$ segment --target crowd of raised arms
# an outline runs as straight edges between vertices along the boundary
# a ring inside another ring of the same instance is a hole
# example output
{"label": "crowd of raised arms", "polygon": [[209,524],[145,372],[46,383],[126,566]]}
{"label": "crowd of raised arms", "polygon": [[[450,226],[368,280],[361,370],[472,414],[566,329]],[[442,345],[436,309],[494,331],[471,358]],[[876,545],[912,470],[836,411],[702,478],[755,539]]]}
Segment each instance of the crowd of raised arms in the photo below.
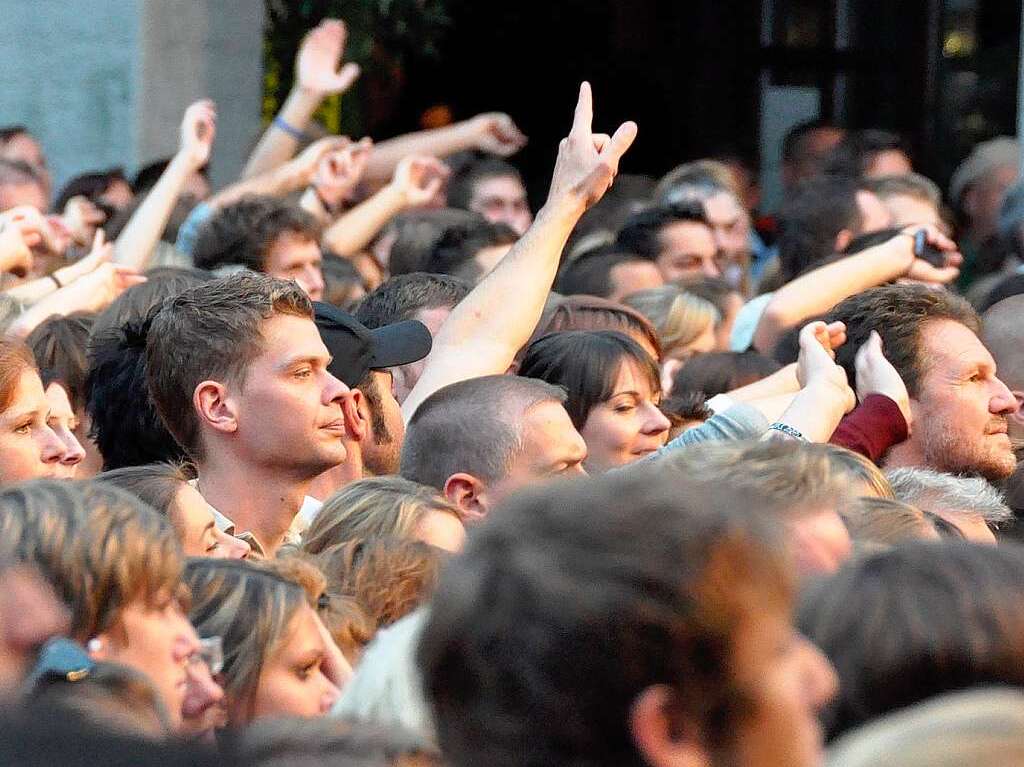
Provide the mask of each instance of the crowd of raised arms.
{"label": "crowd of raised arms", "polygon": [[184,110],[177,153],[127,179],[119,170],[88,173],[52,190],[44,149],[25,125],[0,130],[0,765],[539,767],[1018,767],[1024,763],[1024,553],[1013,521],[1024,500],[1015,450],[1024,440],[1024,185],[1016,185],[1020,148],[1008,137],[981,143],[962,161],[945,193],[919,172],[899,135],[814,122],[794,126],[782,145],[784,202],[771,218],[758,209],[757,170],[741,157],[667,158],[662,178],[626,174],[637,124],[608,125],[588,82],[555,119],[565,124],[544,204],[533,211],[512,158],[527,140],[510,116],[498,112],[383,141],[319,135],[312,117],[323,100],[352,86],[359,69],[344,61],[345,24],[328,19],[301,42],[293,90],[234,183],[213,191],[204,172],[215,146],[216,104],[201,100]]}

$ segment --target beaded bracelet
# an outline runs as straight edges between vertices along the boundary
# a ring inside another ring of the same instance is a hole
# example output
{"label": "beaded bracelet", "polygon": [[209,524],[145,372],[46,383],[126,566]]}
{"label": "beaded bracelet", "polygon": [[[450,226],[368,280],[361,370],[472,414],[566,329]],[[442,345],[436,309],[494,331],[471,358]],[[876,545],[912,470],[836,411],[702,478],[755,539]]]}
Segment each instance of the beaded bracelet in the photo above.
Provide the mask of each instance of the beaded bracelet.
{"label": "beaded bracelet", "polygon": [[768,428],[768,430],[776,431],[786,435],[798,441],[809,442],[805,436],[798,430],[784,423],[778,422],[774,422]]}

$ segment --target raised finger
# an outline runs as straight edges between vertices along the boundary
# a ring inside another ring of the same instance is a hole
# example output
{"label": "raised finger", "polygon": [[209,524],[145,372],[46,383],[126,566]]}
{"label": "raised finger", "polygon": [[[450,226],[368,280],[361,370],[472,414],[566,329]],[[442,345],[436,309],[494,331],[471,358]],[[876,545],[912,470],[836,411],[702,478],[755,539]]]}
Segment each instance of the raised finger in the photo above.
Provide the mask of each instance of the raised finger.
{"label": "raised finger", "polygon": [[608,144],[602,152],[612,163],[617,164],[621,158],[630,147],[637,136],[638,128],[635,122],[627,121],[616,130]]}
{"label": "raised finger", "polygon": [[592,130],[593,107],[591,85],[585,80],[581,85],[578,100],[575,111],[573,125],[569,135],[574,135],[581,136],[590,134]]}

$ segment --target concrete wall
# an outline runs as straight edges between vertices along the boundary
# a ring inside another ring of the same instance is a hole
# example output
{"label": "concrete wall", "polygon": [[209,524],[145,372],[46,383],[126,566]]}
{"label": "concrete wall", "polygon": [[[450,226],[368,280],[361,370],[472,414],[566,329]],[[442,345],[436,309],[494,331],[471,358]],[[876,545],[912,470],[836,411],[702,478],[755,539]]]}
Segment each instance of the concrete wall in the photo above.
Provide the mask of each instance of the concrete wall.
{"label": "concrete wall", "polygon": [[140,165],[174,152],[182,111],[192,100],[208,95],[219,103],[218,137],[213,160],[214,182],[223,183],[236,175],[259,128],[262,68],[261,53],[264,0],[0,0],[0,124],[23,123],[41,140],[53,171],[56,190],[69,178],[81,172],[120,165],[132,174]]}

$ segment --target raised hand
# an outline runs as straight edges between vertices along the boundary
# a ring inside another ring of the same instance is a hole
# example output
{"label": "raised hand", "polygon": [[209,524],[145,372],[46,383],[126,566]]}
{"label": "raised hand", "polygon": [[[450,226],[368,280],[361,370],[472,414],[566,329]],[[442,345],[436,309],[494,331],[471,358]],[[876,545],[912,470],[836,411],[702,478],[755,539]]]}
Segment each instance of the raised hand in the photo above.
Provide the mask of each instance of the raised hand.
{"label": "raised hand", "polygon": [[300,48],[296,61],[297,82],[300,88],[322,96],[341,93],[349,89],[359,76],[360,68],[356,63],[347,63],[339,70],[347,39],[347,28],[342,20],[327,19],[322,22],[306,36]]}
{"label": "raised hand", "polygon": [[885,357],[881,338],[876,331],[872,331],[868,339],[858,351],[855,357],[856,385],[857,397],[862,402],[871,394],[882,394],[893,400],[899,407],[910,430],[912,418],[908,392],[904,381],[890,361]]}
{"label": "raised hand", "polygon": [[954,242],[933,226],[914,226],[903,230],[899,237],[901,244],[913,252],[914,236],[918,230],[924,230],[927,243],[945,253],[945,265],[939,268],[925,260],[912,256],[912,261],[904,276],[908,280],[933,285],[945,285],[956,279],[959,274],[959,267],[964,261]]}
{"label": "raised hand", "polygon": [[74,305],[79,310],[98,312],[110,305],[126,288],[146,282],[146,278],[131,266],[106,262],[95,269],[81,277],[63,289],[66,293],[68,303]]}
{"label": "raised hand", "polygon": [[29,274],[33,265],[33,257],[31,249],[25,241],[24,234],[18,226],[11,224],[0,224],[0,272],[13,274],[19,277],[23,277]]}
{"label": "raised hand", "polygon": [[65,226],[77,245],[84,246],[92,240],[97,228],[106,221],[106,214],[85,196],[79,195],[70,199],[65,206],[62,217]]}
{"label": "raised hand", "polygon": [[815,388],[829,391],[843,404],[843,412],[849,412],[856,405],[856,397],[848,382],[845,370],[834,362],[834,348],[840,344],[833,345],[833,339],[841,338],[845,343],[845,326],[841,323],[833,323],[829,325],[820,321],[807,324],[801,331],[799,336],[798,379],[805,389]]}
{"label": "raised hand", "polygon": [[630,121],[622,124],[610,138],[605,134],[594,134],[592,130],[593,108],[590,84],[585,81],[581,86],[572,128],[568,136],[560,142],[559,149],[548,197],[548,203],[567,201],[574,202],[585,210],[600,200],[611,184],[618,171],[619,161],[635,140],[637,133],[637,125]]}
{"label": "raised hand", "polygon": [[476,147],[482,151],[505,157],[512,155],[521,150],[526,144],[528,140],[509,115],[502,113],[485,113],[472,118],[470,122],[475,138]]}
{"label": "raised hand", "polygon": [[114,248],[112,243],[106,242],[104,229],[100,228],[94,233],[92,248],[88,254],[76,262],[57,271],[56,275],[62,285],[67,285],[84,276],[91,273],[104,264],[112,261]]}
{"label": "raised hand", "polygon": [[403,159],[396,168],[391,185],[401,193],[407,207],[421,207],[431,202],[440,191],[450,173],[448,167],[438,159],[428,156],[410,156]]}
{"label": "raised hand", "polygon": [[208,164],[216,131],[216,108],[213,101],[206,99],[191,104],[186,110],[181,124],[179,153],[186,158],[193,169],[197,170]]}
{"label": "raised hand", "polygon": [[330,153],[343,150],[352,143],[348,137],[340,136],[329,136],[314,142],[287,164],[291,173],[295,174],[297,186],[307,186],[313,182],[322,159]]}
{"label": "raised hand", "polygon": [[45,216],[36,208],[26,205],[21,205],[4,212],[0,217],[0,226],[14,226],[19,229],[26,244],[34,251],[48,253],[63,253],[62,244],[66,245]]}
{"label": "raised hand", "polygon": [[314,177],[313,184],[321,200],[332,208],[337,206],[349,198],[363,176],[372,148],[372,140],[364,137],[360,142],[351,144],[342,149],[332,150],[321,158]]}

